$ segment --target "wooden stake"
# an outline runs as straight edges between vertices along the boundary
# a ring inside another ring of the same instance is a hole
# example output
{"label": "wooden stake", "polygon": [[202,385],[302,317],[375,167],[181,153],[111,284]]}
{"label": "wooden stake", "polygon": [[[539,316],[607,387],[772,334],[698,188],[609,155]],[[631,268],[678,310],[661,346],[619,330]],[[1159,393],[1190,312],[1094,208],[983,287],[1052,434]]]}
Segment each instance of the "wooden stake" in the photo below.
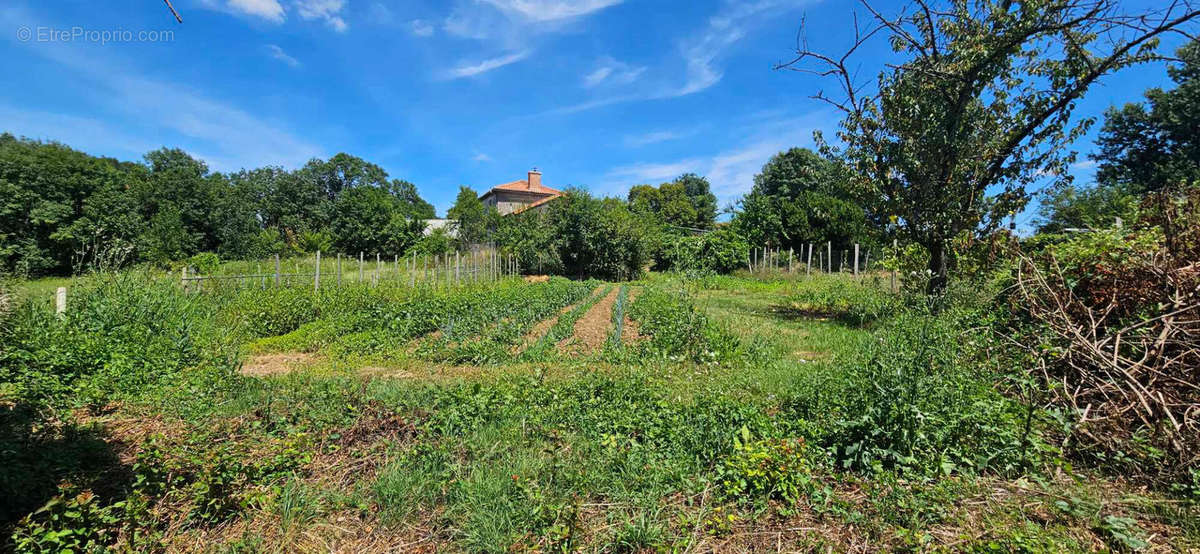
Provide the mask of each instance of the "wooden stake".
{"label": "wooden stake", "polygon": [[316,250],[316,262],[314,276],[314,292],[319,291],[320,283],[320,274],[321,254],[320,250]]}
{"label": "wooden stake", "polygon": [[859,275],[860,247],[858,243],[855,243],[854,248],[854,263],[853,274],[856,279]]}

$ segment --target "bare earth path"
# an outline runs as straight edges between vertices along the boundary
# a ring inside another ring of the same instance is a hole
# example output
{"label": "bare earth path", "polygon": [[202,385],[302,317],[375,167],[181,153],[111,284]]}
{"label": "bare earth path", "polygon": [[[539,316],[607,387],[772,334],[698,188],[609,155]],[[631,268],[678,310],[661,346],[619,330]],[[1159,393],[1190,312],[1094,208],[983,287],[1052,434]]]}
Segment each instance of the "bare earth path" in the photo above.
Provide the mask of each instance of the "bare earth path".
{"label": "bare earth path", "polygon": [[610,333],[612,325],[612,313],[619,291],[619,287],[612,287],[607,295],[591,307],[575,325],[573,335],[560,342],[558,346],[561,352],[573,354],[586,354],[594,352],[602,348]]}
{"label": "bare earth path", "polygon": [[598,287],[589,293],[583,300],[566,306],[561,309],[558,314],[553,317],[548,318],[536,324],[512,350],[514,355],[524,351],[535,344],[544,336],[545,336],[562,315],[568,313],[580,304],[586,302],[598,292],[602,287]]}

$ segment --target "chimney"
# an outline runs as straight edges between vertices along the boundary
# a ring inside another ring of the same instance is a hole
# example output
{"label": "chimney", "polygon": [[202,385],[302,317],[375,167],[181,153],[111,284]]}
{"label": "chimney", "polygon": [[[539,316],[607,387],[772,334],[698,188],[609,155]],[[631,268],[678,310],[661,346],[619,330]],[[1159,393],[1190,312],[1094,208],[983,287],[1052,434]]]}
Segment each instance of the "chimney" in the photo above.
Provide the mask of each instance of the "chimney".
{"label": "chimney", "polygon": [[532,190],[541,188],[541,172],[536,167],[528,172],[527,179],[527,185],[528,189]]}

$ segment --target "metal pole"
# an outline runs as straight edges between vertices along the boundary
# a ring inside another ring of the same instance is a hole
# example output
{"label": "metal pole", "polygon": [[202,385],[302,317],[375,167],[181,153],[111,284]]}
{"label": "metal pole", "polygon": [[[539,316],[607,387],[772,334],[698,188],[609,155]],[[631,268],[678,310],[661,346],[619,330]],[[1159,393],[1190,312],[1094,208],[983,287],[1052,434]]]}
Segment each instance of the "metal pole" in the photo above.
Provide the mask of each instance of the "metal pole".
{"label": "metal pole", "polygon": [[853,274],[856,279],[859,275],[860,247],[858,243],[855,243],[854,248],[854,265]]}
{"label": "metal pole", "polygon": [[275,264],[275,285],[278,286],[280,285],[280,272],[281,274],[280,266],[280,262],[279,255],[276,253],[274,258]]}
{"label": "metal pole", "polygon": [[314,276],[314,292],[319,291],[320,283],[320,274],[321,254],[320,250],[316,250],[316,262]]}
{"label": "metal pole", "polygon": [[342,255],[343,254],[339,253],[337,259],[337,284],[340,289],[342,282]]}

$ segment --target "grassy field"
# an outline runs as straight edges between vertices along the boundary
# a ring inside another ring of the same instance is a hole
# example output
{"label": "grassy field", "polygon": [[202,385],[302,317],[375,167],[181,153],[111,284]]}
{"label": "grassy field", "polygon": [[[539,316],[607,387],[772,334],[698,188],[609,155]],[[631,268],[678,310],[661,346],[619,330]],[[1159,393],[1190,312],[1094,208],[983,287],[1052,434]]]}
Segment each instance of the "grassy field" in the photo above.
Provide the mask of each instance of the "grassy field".
{"label": "grassy field", "polygon": [[656,274],[634,283],[509,278],[455,288],[409,287],[384,280],[377,286],[247,288],[184,294],[174,280],[124,276],[77,281],[66,319],[18,308],[5,335],[6,380],[2,492],[17,500],[3,515],[17,550],[119,549],[214,552],[372,551],[797,551],[918,550],[1003,551],[1180,550],[1200,546],[1195,504],[1073,467],[1033,432],[1053,424],[1001,396],[995,374],[964,365],[973,354],[962,336],[913,315],[876,278],[714,277],[690,280]]}

